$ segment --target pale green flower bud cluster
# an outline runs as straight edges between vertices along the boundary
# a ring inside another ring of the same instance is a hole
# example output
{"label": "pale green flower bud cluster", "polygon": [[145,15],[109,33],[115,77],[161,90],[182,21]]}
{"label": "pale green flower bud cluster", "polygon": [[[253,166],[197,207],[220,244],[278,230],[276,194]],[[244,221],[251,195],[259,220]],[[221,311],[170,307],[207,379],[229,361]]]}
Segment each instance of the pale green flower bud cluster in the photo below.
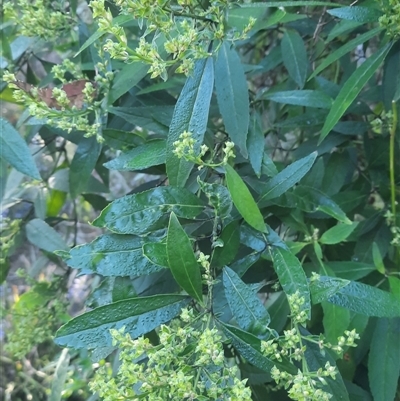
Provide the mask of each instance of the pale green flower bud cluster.
{"label": "pale green flower bud cluster", "polygon": [[4,350],[11,355],[17,358],[21,358],[27,354],[33,347],[51,339],[61,323],[61,319],[65,314],[66,307],[64,303],[58,299],[53,299],[50,304],[44,304],[33,308],[25,309],[24,311],[18,310],[18,312],[12,311],[11,318],[12,328],[6,333],[7,340],[4,346]]}
{"label": "pale green flower bud cluster", "polygon": [[214,279],[211,270],[211,266],[209,261],[210,257],[210,255],[206,255],[202,252],[201,251],[198,253],[197,262],[203,267],[204,271],[202,277],[205,283],[210,287],[214,284]]}
{"label": "pale green flower bud cluster", "polygon": [[290,316],[292,320],[293,324],[299,324],[304,325],[308,319],[308,315],[304,308],[305,301],[304,297],[300,296],[299,292],[297,291],[293,294],[288,296],[288,300],[291,312]]}
{"label": "pale green flower bud cluster", "polygon": [[4,265],[6,263],[6,259],[9,251],[14,245],[15,239],[17,234],[19,233],[22,220],[18,219],[13,219],[2,217],[0,225],[0,265]]}
{"label": "pale green flower bud cluster", "polygon": [[386,29],[387,34],[393,38],[398,38],[400,35],[400,4],[398,0],[378,0],[381,5],[384,15],[379,18],[379,22],[382,27]]}
{"label": "pale green flower bud cluster", "polygon": [[68,32],[76,25],[76,21],[70,14],[66,7],[66,3],[58,1],[54,2],[50,0],[19,0],[13,1],[9,0],[4,3],[4,11],[6,18],[14,21],[21,35],[32,37],[40,37],[46,40],[52,40],[63,35]]}
{"label": "pale green flower bud cluster", "polygon": [[332,395],[318,387],[320,384],[325,385],[326,383],[325,377],[330,377],[334,380],[338,371],[333,365],[332,367],[328,361],[325,365],[324,369],[320,368],[317,372],[312,373],[308,372],[302,372],[300,369],[297,374],[293,375],[283,371],[280,371],[277,367],[273,367],[270,374],[277,384],[287,389],[290,387],[288,394],[291,399],[299,401],[327,401],[332,398]]}
{"label": "pale green flower bud cluster", "polygon": [[400,227],[395,224],[395,219],[393,213],[389,210],[387,210],[384,216],[386,219],[386,224],[388,225],[393,236],[393,238],[391,241],[391,245],[393,245],[397,247],[400,247]]}
{"label": "pale green flower bud cluster", "polygon": [[199,169],[204,167],[208,167],[213,168],[225,165],[227,164],[229,159],[235,157],[234,150],[234,143],[229,141],[225,142],[224,146],[222,150],[223,154],[223,158],[221,162],[217,163],[213,163],[209,161],[204,161],[203,158],[209,150],[209,149],[205,144],[201,145],[199,151],[196,151],[199,147],[194,138],[192,133],[185,131],[179,136],[179,140],[173,143],[174,147],[173,153],[179,158],[183,158],[188,161],[192,162],[195,164],[199,165]]}
{"label": "pale green flower bud cluster", "polygon": [[[307,315],[303,309],[304,305],[304,298],[297,292],[288,297],[289,304],[291,311],[291,317],[293,328],[289,330],[284,330],[283,336],[266,341],[261,341],[261,352],[270,359],[281,362],[285,359],[294,362],[302,362],[302,369],[295,375],[280,370],[275,366],[271,372],[272,377],[278,385],[278,388],[283,387],[288,390],[289,397],[294,400],[305,401],[312,401],[329,400],[332,396],[319,387],[326,385],[325,377],[330,377],[334,380],[337,373],[336,367],[332,366],[327,362],[324,369],[320,368],[318,371],[314,372],[309,371],[305,355],[307,348],[304,342],[310,342],[318,345],[323,355],[325,347],[331,349],[340,355],[344,352],[344,347],[356,347],[355,340],[360,338],[355,330],[346,330],[343,335],[338,337],[337,344],[333,345],[325,341],[323,336],[316,337],[311,335],[302,335],[300,331],[299,326],[304,324],[307,319]],[[320,277],[315,273],[311,280],[314,281]]]}
{"label": "pale green flower bud cluster", "polygon": [[[165,0],[160,1],[142,0],[115,0],[115,4],[120,8],[120,15],[130,15],[134,19],[138,20],[140,28],[145,27],[145,31],[137,48],[133,49],[128,46],[128,39],[123,28],[114,22],[111,12],[105,8],[104,0],[91,0],[90,5],[93,11],[93,16],[97,21],[100,31],[113,35],[113,39],[108,39],[104,47],[111,57],[128,62],[139,61],[150,65],[149,72],[152,78],[160,76],[164,80],[168,79],[167,68],[173,65],[178,65],[176,72],[188,75],[193,71],[194,60],[209,57],[211,54],[208,48],[213,41],[217,43],[216,51],[219,47],[218,43],[224,39],[228,39],[232,41],[244,39],[255,23],[254,18],[250,18],[247,26],[240,32],[227,28],[225,16],[231,5],[229,1],[223,0],[215,0],[205,9],[198,0],[179,1]],[[162,33],[166,39],[163,46],[167,54],[163,58],[156,40]],[[155,33],[155,38],[150,43],[146,41],[146,36]]]}
{"label": "pale green flower bud cluster", "polygon": [[117,345],[119,349],[120,366],[117,374],[112,377],[109,369],[106,365],[99,368],[90,386],[104,401],[131,400],[166,401],[171,400],[208,400],[251,401],[251,391],[246,386],[246,380],[239,380],[237,367],[226,367],[221,337],[217,329],[207,327],[207,315],[197,320],[192,310],[182,309],[181,320],[187,325],[178,324],[162,325],[159,330],[159,345],[153,345],[143,337],[134,340],[122,330],[110,330],[113,340],[113,345]]}
{"label": "pale green flower bud cluster", "polygon": [[[87,81],[80,95],[80,103],[83,107],[79,108],[74,104],[71,105],[71,100],[66,92],[63,88],[53,88],[51,94],[51,99],[57,106],[57,108],[49,106],[41,95],[40,89],[33,87],[28,91],[23,90],[13,83],[17,80],[13,74],[6,72],[3,76],[3,80],[8,83],[14,88],[13,97],[20,103],[28,107],[29,114],[40,120],[44,120],[47,124],[66,131],[69,133],[74,130],[83,131],[85,137],[96,136],[99,142],[103,142],[102,131],[102,117],[104,113],[102,109],[103,99],[107,97],[113,77],[113,73],[107,70],[106,62],[97,64],[97,69],[98,73],[95,78],[95,82]],[[78,66],[69,60],[64,60],[62,64],[52,67],[52,74],[64,84],[71,83],[64,78],[67,72],[73,75],[76,81],[86,79]]]}

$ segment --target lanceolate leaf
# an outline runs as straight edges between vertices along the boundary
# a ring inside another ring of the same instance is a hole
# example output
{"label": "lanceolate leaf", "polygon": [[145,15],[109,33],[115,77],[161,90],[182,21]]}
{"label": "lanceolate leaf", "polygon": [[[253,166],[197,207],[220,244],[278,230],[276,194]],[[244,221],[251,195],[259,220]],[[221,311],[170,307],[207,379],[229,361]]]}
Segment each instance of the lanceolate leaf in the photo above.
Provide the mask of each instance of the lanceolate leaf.
{"label": "lanceolate leaf", "polygon": [[324,232],[319,241],[323,244],[336,244],[346,240],[346,239],[354,230],[357,226],[359,222],[355,222],[351,224],[346,224],[340,223],[335,226]]}
{"label": "lanceolate leaf", "polygon": [[102,147],[95,136],[90,137],[92,138],[84,138],[83,136],[78,145],[78,147],[73,158],[70,166],[69,181],[69,185],[71,196],[75,197],[85,191],[92,172],[96,165],[97,160],[100,154]]}
{"label": "lanceolate leaf", "polygon": [[300,35],[294,30],[286,30],[283,37],[281,44],[282,54],[284,64],[289,73],[290,77],[294,80],[301,90],[304,86],[308,70],[308,61],[307,52],[303,41]]}
{"label": "lanceolate leaf", "polygon": [[320,276],[318,280],[313,280],[310,284],[310,288],[314,304],[325,300],[336,305],[341,306],[357,313],[369,316],[393,318],[400,317],[400,305],[396,298],[393,294],[362,283],[325,276]]}
{"label": "lanceolate leaf", "polygon": [[119,329],[125,326],[125,332],[130,333],[133,339],[150,331],[175,317],[180,311],[183,306],[188,300],[184,295],[160,295],[122,300],[95,309],[71,320],[57,331],[55,341],[58,345],[71,347],[76,349],[83,348],[91,349],[99,347],[111,346],[111,336],[109,332],[110,329]]}
{"label": "lanceolate leaf", "polygon": [[156,227],[156,223],[166,214],[173,211],[180,217],[191,218],[195,218],[204,209],[205,205],[200,199],[184,188],[159,187],[137,194],[126,196],[113,202],[104,209],[98,218],[93,221],[93,225],[100,227],[105,227],[116,233],[125,234],[144,234]]}
{"label": "lanceolate leaf", "polygon": [[260,300],[254,292],[240,278],[233,270],[228,267],[225,267],[223,273],[223,282],[226,298],[233,315],[236,321],[241,328],[246,331],[251,332],[256,335],[259,334],[265,334],[270,321],[269,315],[265,307],[261,304]]}
{"label": "lanceolate leaf", "polygon": [[357,68],[347,81],[344,84],[334,102],[331,108],[322,130],[319,142],[321,142],[329,133],[343,115],[372,76],[383,61],[390,50],[392,43],[389,43],[379,50],[365,61],[361,66]]}
{"label": "lanceolate leaf", "polygon": [[143,245],[142,251],[145,257],[148,258],[151,263],[160,266],[165,267],[169,267],[167,255],[166,244],[157,242],[148,242]]}
{"label": "lanceolate leaf", "polygon": [[140,238],[130,235],[122,235],[113,234],[109,235],[104,235],[97,238],[91,243],[75,247],[70,252],[70,258],[65,261],[71,267],[80,269],[82,274],[91,274],[95,273],[104,276],[138,276],[153,273],[162,269],[162,267],[151,263],[150,260],[143,255],[142,248],[144,241]]}
{"label": "lanceolate leaf", "polygon": [[246,145],[246,141],[249,123],[249,100],[247,82],[240,59],[238,55],[228,42],[224,42],[220,48],[215,63],[215,84],[218,104],[221,112],[226,129],[231,139],[238,147],[244,157],[248,156]]}
{"label": "lanceolate leaf", "polygon": [[237,220],[228,224],[223,230],[219,239],[223,242],[222,246],[216,246],[213,251],[212,256],[212,262],[213,266],[221,267],[229,264],[234,260],[239,248],[240,242],[240,228],[239,223]]}
{"label": "lanceolate leaf", "polygon": [[285,192],[292,187],[303,178],[306,173],[310,170],[313,165],[315,161],[317,156],[317,152],[314,152],[309,155],[293,163],[280,172],[270,180],[267,184],[262,187],[261,191],[261,199],[257,202],[261,205],[264,201],[275,198],[281,195]]}
{"label": "lanceolate leaf", "polygon": [[202,293],[202,280],[200,271],[200,267],[197,261],[193,251],[192,245],[187,235],[177,219],[176,215],[172,211],[170,218],[167,237],[167,257],[170,269],[176,281],[187,293],[200,302],[203,300]]}
{"label": "lanceolate leaf", "polygon": [[370,351],[368,359],[368,365],[369,381],[372,393],[375,401],[391,401],[396,399],[396,393],[398,386],[398,382],[400,371],[400,318],[389,319],[382,318],[377,320],[371,343]]}
{"label": "lanceolate leaf", "polygon": [[58,233],[50,226],[44,221],[40,219],[32,219],[26,226],[26,235],[28,239],[31,243],[39,248],[44,250],[48,252],[53,252],[57,250],[69,250],[69,248],[59,233]]}
{"label": "lanceolate leaf", "polygon": [[0,141],[1,157],[11,165],[18,171],[35,179],[41,180],[39,172],[35,164],[28,146],[20,135],[10,123],[2,118],[0,118]]}
{"label": "lanceolate leaf", "polygon": [[262,94],[260,98],[271,100],[279,103],[302,106],[309,107],[328,109],[332,108],[333,101],[328,95],[321,91],[317,90],[302,90],[282,91]]}
{"label": "lanceolate leaf", "polygon": [[327,67],[340,58],[355,48],[359,45],[367,41],[376,35],[384,29],[381,27],[377,27],[373,29],[366,32],[347,42],[342,46],[337,49],[328,55],[322,62],[314,71],[311,75],[308,80],[312,79],[316,76]]}
{"label": "lanceolate leaf", "polygon": [[382,14],[382,11],[374,7],[355,6],[351,5],[353,6],[347,7],[338,8],[331,10],[326,11],[332,15],[339,18],[347,20],[355,21],[361,23],[376,22]]}
{"label": "lanceolate leaf", "polygon": [[180,186],[184,186],[190,174],[193,164],[183,159],[178,159],[173,152],[175,147],[174,142],[179,140],[179,137],[185,130],[192,133],[197,145],[196,151],[199,151],[207,126],[210,103],[214,84],[214,71],[212,58],[197,61],[192,76],[188,78],[176,104],[169,131],[167,143],[167,156],[166,160],[167,174],[169,179],[170,185]]}
{"label": "lanceolate leaf", "polygon": [[249,131],[247,139],[247,145],[249,160],[254,171],[258,177],[260,177],[264,153],[265,141],[264,133],[262,127],[260,116],[254,112],[250,118]]}
{"label": "lanceolate leaf", "polygon": [[145,169],[149,167],[160,165],[165,163],[166,159],[166,140],[158,139],[139,146],[104,164],[104,166],[111,170],[128,171],[132,171]]}
{"label": "lanceolate leaf", "polygon": [[254,199],[249,190],[239,175],[230,165],[225,165],[226,173],[226,179],[228,188],[234,204],[246,222],[258,231],[266,232],[266,228],[263,217]]}
{"label": "lanceolate leaf", "polygon": [[307,279],[303,269],[298,259],[289,251],[279,247],[271,247],[269,250],[275,270],[278,276],[280,284],[287,295],[292,295],[298,292],[299,296],[304,297],[304,304],[303,308],[309,315],[311,308],[310,291]]}

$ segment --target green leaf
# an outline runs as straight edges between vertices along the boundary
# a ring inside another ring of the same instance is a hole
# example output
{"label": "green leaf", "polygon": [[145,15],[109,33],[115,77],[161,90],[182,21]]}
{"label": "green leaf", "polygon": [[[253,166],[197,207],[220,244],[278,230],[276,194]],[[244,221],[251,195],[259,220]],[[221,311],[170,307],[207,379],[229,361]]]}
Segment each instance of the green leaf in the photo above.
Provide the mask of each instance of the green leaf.
{"label": "green leaf", "polygon": [[386,271],[382,256],[377,243],[375,242],[373,242],[372,247],[372,254],[374,263],[376,268],[381,274],[385,274],[385,270]]}
{"label": "green leaf", "polygon": [[394,317],[400,317],[400,305],[394,295],[390,293],[362,283],[325,276],[320,276],[318,280],[311,280],[310,287],[313,303],[318,303],[325,300],[336,305],[341,306],[357,313],[368,316],[383,317],[393,318]]}
{"label": "green leaf", "polygon": [[354,222],[351,224],[346,224],[340,223],[324,232],[319,241],[322,244],[330,245],[339,243],[345,241],[347,237],[351,234],[358,225],[358,222]]}
{"label": "green leaf", "polygon": [[0,141],[1,157],[18,171],[35,179],[41,180],[39,172],[35,164],[28,146],[24,140],[11,124],[2,118],[0,118]]}
{"label": "green leaf", "polygon": [[212,256],[212,265],[217,267],[221,267],[230,264],[234,259],[238,251],[240,243],[240,227],[238,221],[233,221],[226,226],[223,230],[219,238],[222,242],[224,246],[216,246],[213,251]]}
{"label": "green leaf", "polygon": [[122,235],[113,234],[109,235],[103,235],[96,238],[93,242],[75,247],[70,252],[70,256],[65,262],[71,267],[79,269],[81,274],[99,274],[103,276],[138,276],[145,275],[159,271],[163,267],[152,264],[143,254],[142,249],[144,241],[140,238],[130,235]]}
{"label": "green leaf", "polygon": [[109,103],[112,104],[113,103],[132,88],[138,84],[147,74],[149,67],[147,64],[136,62],[137,63],[129,64],[125,65],[117,75],[113,81],[113,84],[109,94]]}
{"label": "green leaf", "polygon": [[325,266],[326,265],[333,271],[335,275],[343,279],[352,280],[358,280],[366,276],[372,272],[376,270],[374,265],[360,262],[346,261],[341,262],[337,262],[324,262]]}
{"label": "green leaf", "polygon": [[102,306],[74,318],[64,325],[57,331],[55,339],[56,344],[77,349],[83,348],[92,349],[100,347],[111,346],[111,340],[110,329],[119,329],[125,326],[125,332],[130,334],[133,339],[150,331],[173,318],[180,313],[182,307],[188,300],[186,296],[174,294],[172,295],[160,295],[145,297],[127,299]]}
{"label": "green leaf", "polygon": [[315,77],[322,71],[330,65],[361,44],[367,41],[382,31],[384,29],[381,27],[377,27],[373,29],[366,32],[347,42],[342,46],[337,49],[331,53],[325,58],[324,58],[322,62],[314,71],[309,78],[308,81]]}
{"label": "green leaf", "polygon": [[400,318],[389,319],[382,318],[377,320],[371,343],[368,361],[368,368],[369,382],[374,401],[395,401],[400,371]]}
{"label": "green leaf", "polygon": [[341,19],[353,21],[361,23],[376,22],[382,15],[382,11],[376,8],[371,7],[357,6],[352,6],[348,7],[337,8],[332,10],[326,10],[329,14]]}
{"label": "green leaf", "polygon": [[169,221],[167,239],[167,256],[170,269],[177,283],[191,296],[201,303],[203,302],[202,289],[202,280],[200,271],[200,267],[197,261],[193,251],[192,245],[189,238],[180,224],[175,214],[172,212]]}
{"label": "green leaf", "polygon": [[174,142],[179,140],[179,136],[185,131],[192,133],[196,143],[195,151],[198,152],[202,143],[207,126],[210,103],[214,84],[214,71],[212,58],[210,58],[196,61],[192,77],[188,78],[181,92],[174,110],[167,141],[167,156],[166,161],[167,173],[170,184],[181,187],[185,185],[194,164],[178,157],[173,152],[175,147]]}
{"label": "green leaf", "polygon": [[278,103],[303,106],[307,107],[311,107],[327,109],[331,109],[333,101],[328,95],[321,91],[317,90],[307,90],[294,90],[274,92],[268,92],[261,95],[261,99],[266,99],[274,101]]}
{"label": "green leaf", "polygon": [[310,170],[314,163],[317,157],[317,152],[314,152],[309,155],[293,163],[280,172],[269,181],[266,185],[262,186],[261,192],[261,197],[258,202],[259,204],[267,200],[273,199],[280,196],[292,187],[302,179],[306,173]]}
{"label": "green leaf", "polygon": [[225,165],[226,175],[226,179],[228,188],[235,206],[241,215],[248,224],[257,230],[263,232],[267,231],[264,221],[264,219],[253,197],[245,184],[239,175],[230,165]]}
{"label": "green leaf", "polygon": [[70,166],[69,179],[69,187],[71,195],[74,198],[87,190],[88,183],[92,172],[95,167],[102,148],[102,145],[98,142],[96,137],[85,138],[83,136],[79,143]]}
{"label": "green leaf", "polygon": [[228,190],[224,185],[213,183],[207,183],[202,181],[198,178],[198,183],[201,189],[207,197],[209,204],[213,207],[216,214],[222,220],[229,217],[232,209],[232,200],[230,194]]}
{"label": "green leaf", "polygon": [[149,259],[149,261],[156,265],[164,267],[169,267],[167,255],[166,244],[164,243],[148,242],[143,245],[142,250],[145,257]]}
{"label": "green leaf", "polygon": [[298,185],[295,189],[293,194],[295,198],[294,201],[298,208],[307,212],[316,212],[320,211],[332,217],[343,223],[351,225],[353,223],[349,220],[344,212],[334,201],[321,191],[316,188],[308,186],[302,185]]}
{"label": "green leaf", "polygon": [[150,141],[131,150],[104,164],[105,167],[111,170],[128,171],[142,170],[154,166],[164,164],[166,160],[166,141],[161,139]]}
{"label": "green leaf", "polygon": [[348,330],[350,322],[350,312],[348,309],[326,302],[322,302],[322,307],[324,314],[323,318],[324,334],[327,341],[333,344],[337,343],[338,337],[343,336],[344,331]]}
{"label": "green leaf", "polygon": [[152,230],[157,228],[157,222],[164,216],[172,211],[180,217],[191,219],[194,218],[203,211],[205,204],[200,199],[184,188],[169,187],[159,187],[140,193],[126,196],[115,201],[110,204],[103,210],[98,218],[94,220],[92,224],[97,227],[106,227],[114,232],[122,234],[145,234]]}
{"label": "green leaf", "polygon": [[153,131],[158,133],[167,134],[173,113],[173,106],[159,106],[154,106],[123,107],[109,107],[107,111],[123,119],[134,126],[139,126],[146,130]]}
{"label": "green leaf", "polygon": [[285,359],[281,362],[275,360],[273,361],[262,354],[261,349],[261,340],[252,334],[230,325],[220,322],[222,331],[231,342],[235,349],[239,351],[242,357],[246,359],[250,363],[262,370],[269,373],[274,366],[276,366],[281,370],[286,371],[292,374],[296,374],[297,368]]}
{"label": "green leaf", "polygon": [[309,64],[308,62],[307,51],[302,38],[295,30],[287,29],[284,34],[281,43],[283,62],[290,76],[297,84],[301,89],[303,88],[306,80]]}
{"label": "green leaf", "polygon": [[249,99],[247,82],[240,59],[236,51],[232,49],[230,43],[224,41],[218,52],[215,64],[215,85],[218,104],[224,123],[226,129],[231,139],[240,150],[241,154],[247,158],[248,156],[246,145],[246,141],[249,124]]}
{"label": "green leaf", "polygon": [[321,132],[319,143],[325,138],[350,106],[367,82],[368,82],[385,58],[393,44],[390,42],[371,56],[363,63],[358,67],[344,84],[339,93],[334,101],[324,125]]}
{"label": "green leaf", "polygon": [[225,267],[223,271],[223,282],[226,298],[235,320],[242,329],[255,335],[260,335],[265,336],[268,332],[267,328],[270,322],[270,317],[266,309],[262,304],[260,300],[257,296],[254,291],[249,288],[231,268]]}
{"label": "green leaf", "polygon": [[247,143],[248,155],[250,163],[252,167],[258,178],[261,176],[261,172],[264,153],[265,143],[265,139],[261,121],[259,114],[254,112],[250,119],[249,130],[247,138]]}
{"label": "green leaf", "polygon": [[39,248],[48,252],[53,252],[57,250],[69,250],[69,248],[62,237],[51,227],[44,221],[40,219],[32,219],[26,226],[26,234],[27,238],[31,243]]}
{"label": "green leaf", "polygon": [[311,306],[310,291],[306,275],[297,257],[287,250],[279,247],[270,247],[269,252],[272,259],[273,265],[278,277],[280,284],[287,295],[292,295],[298,292],[300,297],[304,297],[304,302],[303,309],[310,315]]}
{"label": "green leaf", "polygon": [[48,401],[61,401],[63,391],[65,387],[65,383],[68,376],[70,357],[68,354],[69,349],[65,348],[62,351],[58,360],[54,373],[51,384],[51,391],[47,400]]}

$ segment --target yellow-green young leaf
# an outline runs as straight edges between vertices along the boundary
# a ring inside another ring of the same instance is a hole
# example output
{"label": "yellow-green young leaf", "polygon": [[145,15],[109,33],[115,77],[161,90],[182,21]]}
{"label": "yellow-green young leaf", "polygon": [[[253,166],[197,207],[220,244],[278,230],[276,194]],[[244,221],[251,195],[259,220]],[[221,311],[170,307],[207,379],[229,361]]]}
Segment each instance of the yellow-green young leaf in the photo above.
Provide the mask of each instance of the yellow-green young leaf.
{"label": "yellow-green young leaf", "polygon": [[354,230],[357,226],[359,222],[353,222],[352,224],[348,224],[340,223],[326,231],[320,238],[320,243],[325,244],[337,244],[346,240],[346,239]]}
{"label": "yellow-green young leaf", "polygon": [[202,285],[200,267],[197,261],[189,238],[180,224],[175,214],[172,212],[170,216],[167,238],[167,258],[170,269],[177,283],[190,295],[198,301],[202,303]]}
{"label": "yellow-green young leaf", "polygon": [[327,117],[320,136],[319,143],[326,137],[352,103],[356,98],[364,86],[369,80],[383,61],[394,43],[390,42],[366,60],[361,66],[356,69],[350,77],[344,84],[334,102]]}
{"label": "yellow-green young leaf", "polygon": [[381,274],[385,274],[385,268],[380,250],[378,244],[375,242],[373,242],[372,247],[372,254],[374,263],[376,268]]}
{"label": "yellow-green young leaf", "polygon": [[230,166],[226,164],[226,179],[228,188],[235,206],[241,215],[248,224],[257,230],[263,232],[267,232],[263,217],[254,199],[249,190],[237,172]]}

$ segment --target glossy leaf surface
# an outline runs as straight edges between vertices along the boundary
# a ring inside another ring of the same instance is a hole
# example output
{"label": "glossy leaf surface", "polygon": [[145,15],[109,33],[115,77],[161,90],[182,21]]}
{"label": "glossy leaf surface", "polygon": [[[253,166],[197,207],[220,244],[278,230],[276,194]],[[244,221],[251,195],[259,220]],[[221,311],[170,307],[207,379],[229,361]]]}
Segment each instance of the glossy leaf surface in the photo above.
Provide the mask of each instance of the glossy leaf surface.
{"label": "glossy leaf surface", "polygon": [[266,228],[263,217],[252,195],[240,176],[231,166],[227,165],[225,166],[226,174],[226,179],[228,188],[235,206],[246,222],[257,230],[262,232],[266,232]]}
{"label": "glossy leaf surface", "polygon": [[113,328],[119,329],[125,326],[125,332],[130,333],[133,338],[137,337],[150,331],[161,324],[167,322],[178,314],[188,298],[181,295],[156,295],[156,296],[133,298],[112,303],[98,308],[74,318],[60,328],[56,334],[55,342],[61,346],[68,346],[76,349],[85,348],[92,349],[98,347],[111,346],[111,337],[109,330]]}
{"label": "glossy leaf surface", "polygon": [[156,223],[166,214],[172,211],[180,217],[191,218],[195,218],[204,208],[204,203],[197,197],[184,188],[165,187],[159,187],[137,194],[126,196],[113,202],[104,209],[98,218],[94,220],[93,225],[100,227],[105,227],[116,233],[125,234],[143,234],[156,227]]}
{"label": "glossy leaf surface", "polygon": [[70,252],[70,258],[66,261],[69,266],[80,269],[82,274],[91,274],[96,273],[105,276],[138,276],[152,273],[161,270],[161,266],[153,264],[142,253],[143,239],[130,235],[122,235],[112,234],[98,237],[93,242],[73,248]]}
{"label": "glossy leaf surface", "polygon": [[131,150],[104,164],[105,167],[111,170],[128,171],[142,170],[147,168],[165,163],[166,159],[166,140],[154,140],[139,146]]}
{"label": "glossy leaf surface", "polygon": [[270,321],[269,314],[258,298],[254,291],[249,288],[231,268],[225,266],[223,273],[223,282],[225,293],[229,306],[236,321],[241,328],[246,331],[258,335],[265,335],[267,332],[267,327]]}
{"label": "glossy leaf surface", "polygon": [[172,212],[169,220],[166,249],[169,266],[174,277],[177,282],[187,293],[200,302],[202,302],[202,280],[200,272],[200,268],[193,251],[192,245],[189,238],[180,224],[175,214]]}

